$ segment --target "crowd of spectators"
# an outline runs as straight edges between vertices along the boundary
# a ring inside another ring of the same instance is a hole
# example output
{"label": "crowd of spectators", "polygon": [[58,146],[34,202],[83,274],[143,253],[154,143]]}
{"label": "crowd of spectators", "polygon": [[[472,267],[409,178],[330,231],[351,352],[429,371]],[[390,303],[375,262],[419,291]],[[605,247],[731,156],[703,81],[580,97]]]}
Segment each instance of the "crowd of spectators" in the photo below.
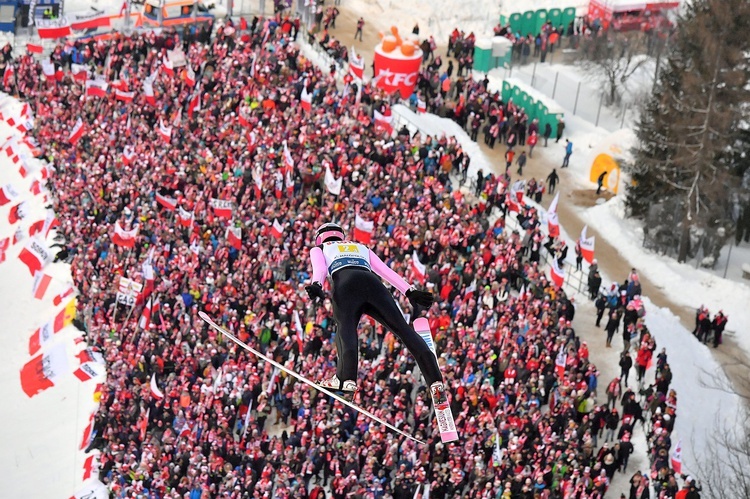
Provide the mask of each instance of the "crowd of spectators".
{"label": "crowd of spectators", "polygon": [[[627,470],[628,440],[642,417],[628,398],[623,411],[635,417],[613,421],[597,401],[598,371],[574,328],[575,305],[542,271],[538,261],[544,238],[537,210],[528,206],[512,209],[508,204],[509,176],[484,175],[477,204],[450,185],[450,167],[468,167],[469,159],[454,138],[401,134],[394,138],[371,122],[372,108],[386,106],[386,97],[366,87],[358,104],[355,91],[340,89],[333,77],[305,60],[278,18],[254,23],[247,31],[219,25],[210,37],[183,42],[171,31],[61,44],[48,57],[65,75],[59,80],[44,77],[39,60],[28,53],[7,60],[16,70],[6,89],[34,106],[39,125],[33,133],[57,171],[48,181],[85,323],[87,342],[105,356],[108,373],[88,450],[101,451],[99,476],[116,497],[343,498],[412,498],[417,486],[430,485],[430,498],[603,497],[615,472]],[[311,308],[303,290],[310,271],[307,255],[316,225],[334,219],[351,229],[356,214],[375,223],[372,250],[409,281],[419,280],[411,261],[415,256],[428,267],[423,284],[440,298],[428,313],[461,441],[443,446],[431,419],[430,399],[413,360],[393,335],[371,322],[361,323],[361,370],[355,402],[429,443],[423,447],[397,436],[268,366],[207,328],[197,315],[202,309],[255,348],[311,379],[327,378],[335,371],[334,326],[329,305]],[[650,426],[657,471],[661,477],[676,401],[668,392],[649,403],[663,415]],[[131,316],[117,312],[114,297],[120,276],[143,280],[144,262],[154,268],[155,280]],[[105,98],[87,96],[83,84],[68,72],[74,49],[94,76],[113,86]],[[195,88],[177,67],[172,75],[162,66],[168,50],[181,44],[196,75]],[[111,239],[116,221],[126,230],[139,227],[134,248],[117,246]],[[320,181],[326,168],[344,180],[341,195],[330,195]],[[145,329],[137,321],[146,299],[160,302]],[[67,139],[80,117],[86,132],[74,146]],[[212,208],[212,198],[232,202],[231,217]],[[115,99],[114,87],[137,93],[132,102]],[[299,105],[303,86],[313,96],[310,112]],[[226,228],[241,228],[241,244],[231,244]],[[635,321],[641,345],[651,345],[643,324]],[[520,230],[506,230],[505,217],[516,216]],[[154,101],[141,89],[142,81],[153,81]],[[305,338],[298,342],[294,316],[300,316]],[[153,376],[165,396],[159,400],[149,386]],[[179,212],[156,200],[175,198]],[[174,128],[168,138],[158,132],[166,123]],[[618,432],[599,442],[604,427]]]}

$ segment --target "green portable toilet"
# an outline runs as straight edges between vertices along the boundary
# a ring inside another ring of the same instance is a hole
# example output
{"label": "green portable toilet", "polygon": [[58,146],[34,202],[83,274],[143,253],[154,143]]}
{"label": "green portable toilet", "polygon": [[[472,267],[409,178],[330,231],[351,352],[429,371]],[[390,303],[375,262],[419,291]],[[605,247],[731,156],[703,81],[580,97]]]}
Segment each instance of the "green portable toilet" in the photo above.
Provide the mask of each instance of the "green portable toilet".
{"label": "green portable toilet", "polygon": [[529,95],[523,90],[521,88],[517,103],[519,107],[526,111],[527,110],[529,105],[530,99]]}
{"label": "green portable toilet", "polygon": [[513,87],[508,81],[503,81],[502,86],[501,97],[504,102],[508,101],[512,95],[512,91]]}
{"label": "green portable toilet", "polygon": [[529,118],[529,121],[537,117],[537,100],[531,95],[527,94],[527,100],[525,104],[524,109],[526,113]]}
{"label": "green portable toilet", "polygon": [[523,19],[522,14],[518,13],[514,13],[510,15],[510,21],[509,19],[511,29],[514,34],[518,33],[523,31]]}
{"label": "green portable toilet", "polygon": [[563,26],[562,19],[562,10],[558,8],[553,8],[548,11],[548,19],[551,23],[553,27],[562,28],[567,29],[567,26]]}
{"label": "green portable toilet", "polygon": [[513,88],[511,98],[512,96],[513,101],[516,105],[520,105],[522,97],[522,90],[518,87],[514,86]]}
{"label": "green portable toilet", "polygon": [[485,73],[489,72],[489,70],[494,68],[492,53],[492,43],[491,39],[481,38],[476,40],[474,47],[474,59],[473,70]]}
{"label": "green portable toilet", "polygon": [[502,26],[504,26],[509,23],[510,17],[503,14],[501,14],[499,20],[499,24]]}
{"label": "green portable toilet", "polygon": [[540,135],[542,135],[544,127],[543,128],[543,123],[547,114],[547,109],[545,105],[542,101],[537,101],[536,104],[535,117],[539,122]]}
{"label": "green portable toilet", "polygon": [[536,27],[536,13],[533,11],[526,11],[523,15],[523,22],[521,31],[522,37],[533,33]]}
{"label": "green portable toilet", "polygon": [[566,30],[570,23],[575,21],[576,15],[576,8],[570,7],[563,10],[561,22]]}
{"label": "green portable toilet", "polygon": [[535,30],[531,33],[534,37],[541,32],[544,25],[548,19],[548,14],[546,9],[538,9],[535,14]]}

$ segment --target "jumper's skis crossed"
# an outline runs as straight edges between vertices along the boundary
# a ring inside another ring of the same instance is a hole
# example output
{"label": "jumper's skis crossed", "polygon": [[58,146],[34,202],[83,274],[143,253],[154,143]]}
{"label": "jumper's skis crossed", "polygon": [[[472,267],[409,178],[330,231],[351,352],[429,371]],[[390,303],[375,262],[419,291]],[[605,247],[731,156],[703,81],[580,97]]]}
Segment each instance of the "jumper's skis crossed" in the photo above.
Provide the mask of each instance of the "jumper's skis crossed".
{"label": "jumper's skis crossed", "polygon": [[426,443],[402,431],[368,411],[332,392],[301,375],[291,370],[276,362],[262,353],[254,349],[239,339],[230,332],[215,322],[205,313],[201,311],[198,316],[214,329],[222,334],[244,349],[298,380],[319,391],[337,400],[343,404],[359,412],[374,421],[401,435],[406,437],[420,444],[426,445]]}

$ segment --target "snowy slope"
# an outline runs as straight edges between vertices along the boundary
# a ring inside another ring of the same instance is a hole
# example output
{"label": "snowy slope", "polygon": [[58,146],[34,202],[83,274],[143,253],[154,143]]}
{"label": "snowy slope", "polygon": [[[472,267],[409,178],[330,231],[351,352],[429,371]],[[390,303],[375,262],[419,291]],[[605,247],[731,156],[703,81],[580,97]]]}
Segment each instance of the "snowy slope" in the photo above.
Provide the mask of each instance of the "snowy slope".
{"label": "snowy slope", "polygon": [[[29,224],[46,217],[45,203],[42,194],[35,196],[28,190],[32,180],[41,174],[37,172],[24,179],[19,172],[19,168],[3,151],[0,155],[0,187],[11,183],[19,194],[18,198],[0,208],[0,238],[12,237],[18,226],[22,227],[25,238],[9,248],[0,267],[0,329],[3,333],[3,344],[0,352],[0,398],[3,402],[0,406],[0,440],[3,444],[0,453],[0,466],[6,472],[0,483],[0,497],[21,497],[56,498],[69,497],[82,485],[84,454],[79,448],[89,417],[95,406],[93,394],[97,380],[82,382],[72,374],[80,365],[75,356],[86,344],[74,342],[82,333],[70,325],[53,336],[53,341],[43,347],[41,352],[48,352],[57,347],[65,350],[68,367],[54,382],[54,386],[30,398],[21,390],[20,371],[32,357],[29,352],[29,340],[35,329],[53,318],[65,305],[53,306],[52,298],[72,283],[69,265],[60,262],[48,264],[43,271],[54,278],[43,299],[39,301],[32,296],[33,279],[27,267],[17,257],[28,240]],[[21,104],[0,93],[0,110],[6,118],[20,113]],[[10,225],[8,216],[10,208],[21,201],[26,201],[26,217],[14,225]],[[4,122],[0,122],[0,137],[9,137],[18,133]],[[40,162],[29,155],[25,162],[29,167]],[[45,242],[50,246],[55,233],[54,229]],[[15,149],[28,151],[24,144]]]}

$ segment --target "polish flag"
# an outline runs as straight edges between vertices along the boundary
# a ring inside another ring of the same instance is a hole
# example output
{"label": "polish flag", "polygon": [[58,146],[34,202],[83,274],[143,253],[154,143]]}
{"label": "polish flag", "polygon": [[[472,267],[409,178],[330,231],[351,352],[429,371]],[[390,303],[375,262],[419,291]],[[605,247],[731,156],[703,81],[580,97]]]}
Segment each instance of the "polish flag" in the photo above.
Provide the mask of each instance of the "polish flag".
{"label": "polish flag", "polygon": [[171,138],[172,128],[171,126],[168,126],[163,123],[163,120],[160,119],[158,133],[162,139],[166,142],[170,142]]}
{"label": "polish flag", "polygon": [[42,300],[52,280],[52,277],[40,271],[37,271],[34,276],[34,280],[32,289],[33,297],[39,300]]}
{"label": "polish flag", "polygon": [[506,196],[506,202],[507,208],[509,212],[514,212],[519,213],[521,210],[519,203],[516,201],[515,197],[510,194]]}
{"label": "polish flag", "polygon": [[105,362],[103,355],[99,352],[91,348],[87,348],[77,353],[76,357],[81,364],[89,362],[96,362],[102,364],[106,363]]}
{"label": "polish flag", "polygon": [[143,86],[144,95],[148,103],[153,106],[156,104],[155,95],[153,87],[153,83],[148,81],[144,81]]}
{"label": "polish flag", "polygon": [[559,194],[558,192],[549,207],[547,211],[548,231],[550,237],[555,238],[559,236],[560,232],[559,222],[556,210],[558,204]]}
{"label": "polish flag", "polygon": [[43,54],[43,49],[42,45],[27,43],[27,51],[31,53],[39,54]]}
{"label": "polish flag", "polygon": [[523,199],[525,187],[525,181],[521,179],[513,183],[510,190],[510,195],[514,197],[519,204],[523,203]]}
{"label": "polish flag", "polygon": [[294,162],[290,152],[286,141],[284,141],[283,144],[283,154],[284,162],[286,169],[291,170],[295,169],[294,168]]}
{"label": "polish flag", "polygon": [[[89,421],[83,432],[82,439],[79,449],[82,450],[87,449],[93,438],[93,434],[92,433],[94,426],[95,413],[92,413],[89,417]],[[77,494],[71,497],[71,499],[82,499],[90,497],[93,492],[82,495]]]}
{"label": "polish flag", "polygon": [[303,110],[310,112],[312,108],[312,104],[311,100],[313,96],[308,92],[306,87],[303,87],[300,99],[300,104]]}
{"label": "polish flag", "polygon": [[84,482],[93,476],[98,474],[100,467],[99,458],[99,454],[91,454],[84,462],[84,469],[83,480]]}
{"label": "polish flag", "polygon": [[552,259],[550,270],[551,279],[557,287],[562,287],[565,277],[565,270],[558,265],[557,259],[553,258]]}
{"label": "polish flag", "polygon": [[325,173],[324,178],[324,182],[327,190],[332,194],[339,197],[341,191],[343,180],[343,176],[341,176],[337,179],[335,178],[328,165],[326,165]]}
{"label": "polish flag", "polygon": [[75,145],[79,141],[82,136],[84,132],[84,126],[81,118],[79,117],[68,138],[68,142],[72,145]]}
{"label": "polish flag", "polygon": [[52,61],[47,59],[41,61],[41,65],[43,73],[47,80],[56,79],[55,75],[56,71],[55,65]]}
{"label": "polish flag", "polygon": [[115,96],[116,100],[117,100],[129,103],[133,101],[135,96],[135,92],[128,92],[122,91],[118,89],[118,90],[115,91]]}
{"label": "polish flag", "polygon": [[164,56],[163,61],[162,68],[165,73],[171,77],[174,76],[174,67],[173,63],[169,58],[168,56]]}
{"label": "polish flag", "polygon": [[25,364],[20,373],[21,386],[26,395],[30,398],[53,386],[58,378],[70,372],[67,358],[66,347],[64,343],[59,343],[47,352],[39,355],[33,358]]}
{"label": "polish flag", "polygon": [[587,226],[584,226],[579,239],[579,243],[582,255],[585,260],[590,264],[593,262],[594,256],[595,240],[595,236],[587,237]]}
{"label": "polish flag", "polygon": [[72,32],[70,25],[64,25],[62,26],[53,26],[45,27],[37,26],[37,33],[40,39],[56,39],[71,36]]}
{"label": "polish flag", "polygon": [[271,228],[271,234],[278,239],[282,237],[284,232],[284,228],[282,224],[276,219],[275,218]]}
{"label": "polish flag", "polygon": [[85,86],[87,96],[99,97],[101,98],[106,97],[109,84],[103,80],[96,79],[94,80],[86,81]]}
{"label": "polish flag", "polygon": [[567,361],[567,355],[564,350],[558,353],[555,360],[555,371],[559,379],[563,378],[565,374],[565,369]]}
{"label": "polish flag", "polygon": [[18,197],[18,193],[15,189],[10,183],[0,188],[0,206],[4,206]]}
{"label": "polish flag", "polygon": [[681,440],[678,440],[677,444],[672,452],[670,459],[672,468],[677,475],[681,474],[682,454],[682,449]]}
{"label": "polish flag", "polygon": [[12,79],[14,82],[15,70],[13,64],[9,63],[6,67],[3,77],[3,87],[8,88],[12,82]]}
{"label": "polish flag", "polygon": [[238,250],[241,250],[242,245],[241,238],[241,227],[227,227],[226,236],[229,245]]}
{"label": "polish flag", "polygon": [[86,362],[81,364],[77,370],[73,373],[79,380],[83,382],[87,381],[91,379],[103,377],[106,373],[106,368],[104,365],[97,362]]}
{"label": "polish flag", "polygon": [[150,383],[150,392],[152,397],[158,400],[164,399],[164,393],[159,388],[156,379],[155,373],[153,373]]}
{"label": "polish flag", "polygon": [[476,291],[477,287],[477,282],[476,277],[472,282],[470,286],[467,287],[464,291],[463,295],[464,299],[467,299],[472,297]]}
{"label": "polish flag", "polygon": [[231,218],[233,210],[231,201],[212,198],[210,201],[210,205],[214,212],[216,216],[226,218]]}
{"label": "polish flag", "polygon": [[420,283],[424,283],[426,279],[426,266],[420,262],[419,257],[415,249],[412,255],[412,268]]}
{"label": "polish flag", "polygon": [[417,102],[417,112],[420,113],[426,113],[426,103],[424,100],[420,99],[418,99]]}
{"label": "polish flag", "polygon": [[292,315],[293,319],[293,323],[296,331],[296,337],[300,354],[303,350],[304,329],[302,324],[298,313],[295,308]]}
{"label": "polish flag", "polygon": [[32,276],[37,272],[42,270],[52,259],[51,251],[46,246],[42,240],[37,237],[32,237],[21,251],[18,257],[28,268]]}
{"label": "polish flag", "polygon": [[157,203],[169,211],[174,211],[177,206],[177,200],[173,198],[166,196],[162,195],[157,192],[156,195],[156,199]]}
{"label": "polish flag", "polygon": [[353,46],[349,54],[350,58],[349,65],[349,73],[353,76],[361,80],[363,79],[363,75],[365,66],[364,58],[356,52]]}
{"label": "polish flag", "polygon": [[188,115],[190,119],[192,119],[194,112],[201,109],[201,95],[200,91],[197,91],[190,100],[188,104]]}
{"label": "polish flag", "polygon": [[386,107],[382,114],[376,110],[374,112],[374,123],[376,128],[381,128],[389,134],[393,132],[392,123],[393,118],[391,112],[390,107]]}
{"label": "polish flag", "polygon": [[114,233],[111,238],[112,242],[116,245],[131,248],[135,246],[136,239],[138,232],[138,226],[137,226],[129,231],[124,230],[120,224],[118,220],[114,226]]}
{"label": "polish flag", "polygon": [[37,329],[31,336],[29,340],[29,354],[33,355],[52,340],[53,336],[64,328],[71,324],[76,315],[76,300],[71,300],[64,308],[57,313],[55,317]]}
{"label": "polish flag", "polygon": [[74,80],[80,83],[84,83],[85,84],[88,79],[88,70],[86,66],[77,64],[71,64],[71,73]]}
{"label": "polish flag", "polygon": [[374,221],[367,221],[361,218],[359,214],[356,214],[355,219],[355,223],[353,233],[353,239],[364,244],[369,244],[371,241],[374,229]]}
{"label": "polish flag", "polygon": [[187,66],[184,72],[184,76],[186,84],[191,87],[194,87],[196,83],[196,75],[194,71],[192,69],[190,65],[187,65]]}
{"label": "polish flag", "polygon": [[129,147],[125,147],[122,153],[122,163],[125,165],[130,165],[135,158],[136,154],[134,150],[133,149]]}
{"label": "polish flag", "polygon": [[33,236],[38,233],[42,235],[43,238],[45,238],[49,235],[49,231],[54,228],[60,226],[59,219],[58,221],[53,210],[47,210],[46,216],[44,220],[39,220],[31,225],[29,228],[29,235]]}
{"label": "polish flag", "polygon": [[185,210],[179,206],[177,216],[179,223],[182,227],[188,227],[192,226],[193,220],[193,213]]}
{"label": "polish flag", "polygon": [[138,325],[140,329],[146,329],[150,326],[152,317],[158,310],[160,305],[158,296],[154,301],[153,297],[149,297],[148,301],[142,312]]}

